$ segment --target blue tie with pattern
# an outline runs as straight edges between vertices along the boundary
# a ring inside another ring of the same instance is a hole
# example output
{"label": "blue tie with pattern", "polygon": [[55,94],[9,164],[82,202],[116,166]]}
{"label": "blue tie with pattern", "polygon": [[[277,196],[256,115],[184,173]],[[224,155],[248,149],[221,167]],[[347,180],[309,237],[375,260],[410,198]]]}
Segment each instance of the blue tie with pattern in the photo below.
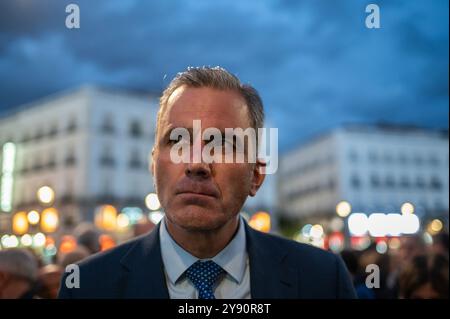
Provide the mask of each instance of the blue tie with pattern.
{"label": "blue tie with pattern", "polygon": [[208,261],[198,261],[189,267],[186,271],[186,275],[194,285],[198,291],[199,299],[215,299],[215,297],[212,289],[218,278],[224,271],[221,267],[214,262],[210,260]]}

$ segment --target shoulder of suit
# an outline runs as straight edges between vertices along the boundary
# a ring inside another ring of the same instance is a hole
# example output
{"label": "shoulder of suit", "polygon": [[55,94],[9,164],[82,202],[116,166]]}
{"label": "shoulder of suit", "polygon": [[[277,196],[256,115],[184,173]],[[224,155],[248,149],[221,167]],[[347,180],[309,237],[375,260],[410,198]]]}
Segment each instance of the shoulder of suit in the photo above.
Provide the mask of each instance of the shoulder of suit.
{"label": "shoulder of suit", "polygon": [[317,247],[308,244],[302,243],[273,234],[268,234],[253,230],[256,237],[265,247],[269,247],[273,245],[277,246],[276,250],[277,249],[284,252],[292,258],[303,260],[307,260],[310,262],[316,261],[325,262],[334,262],[336,259],[336,255],[333,253]]}
{"label": "shoulder of suit", "polygon": [[103,265],[109,268],[115,264],[119,265],[122,258],[134,247],[141,244],[144,240],[148,234],[147,234],[132,239],[126,242],[108,250],[101,252],[95,254],[90,256],[82,261],[78,263],[80,269],[86,269],[94,268],[100,270]]}

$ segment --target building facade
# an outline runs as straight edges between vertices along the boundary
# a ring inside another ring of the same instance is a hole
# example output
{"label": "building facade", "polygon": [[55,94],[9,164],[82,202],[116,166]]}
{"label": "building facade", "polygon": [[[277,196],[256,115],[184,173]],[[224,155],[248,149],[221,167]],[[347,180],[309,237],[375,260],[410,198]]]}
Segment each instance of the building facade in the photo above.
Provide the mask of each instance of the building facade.
{"label": "building facade", "polygon": [[[12,114],[0,118],[0,162],[5,171],[1,177],[6,181],[1,183],[2,203],[0,210],[0,230],[7,231],[11,227],[10,216],[17,211],[41,210],[45,207],[37,200],[36,191],[43,186],[49,186],[54,190],[55,198],[52,205],[59,210],[62,229],[70,228],[84,220],[93,221],[95,210],[99,205],[110,204],[120,209],[128,206],[145,208],[144,197],[153,190],[153,182],[148,168],[150,152],[153,146],[156,115],[158,106],[157,96],[109,90],[92,86],[84,86],[75,90],[55,95],[22,108]],[[12,166],[6,162],[5,146],[14,146],[12,178],[12,184],[6,170]]]}
{"label": "building facade", "polygon": [[281,214],[291,218],[308,218],[332,216],[336,211],[336,205],[342,200],[348,201],[352,207],[352,211],[368,213],[378,212],[391,213],[400,212],[401,205],[405,202],[412,203],[418,216],[441,216],[448,221],[449,201],[449,155],[448,132],[439,132],[407,127],[385,126],[349,126],[335,130],[281,156],[278,183],[278,203]]}

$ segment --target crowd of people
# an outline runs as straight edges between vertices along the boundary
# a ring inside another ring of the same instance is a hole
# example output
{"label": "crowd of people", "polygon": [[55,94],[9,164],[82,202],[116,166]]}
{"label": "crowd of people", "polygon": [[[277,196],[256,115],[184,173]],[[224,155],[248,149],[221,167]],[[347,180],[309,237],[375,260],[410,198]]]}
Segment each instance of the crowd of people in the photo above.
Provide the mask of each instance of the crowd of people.
{"label": "crowd of people", "polygon": [[[395,250],[390,250],[384,254],[377,253],[376,244],[371,245],[364,251],[344,250],[341,255],[352,277],[356,292],[359,299],[449,299],[449,234],[444,232],[433,236],[433,241],[431,245],[425,243],[422,236],[418,235],[404,236],[400,238],[400,247]],[[378,265],[376,274],[372,267],[368,265]]]}
{"label": "crowd of people", "polygon": [[[345,250],[340,254],[352,277],[355,289],[359,299],[440,299],[449,297],[449,233],[441,233],[434,236],[432,245],[427,245],[419,235],[401,237],[399,250],[391,250],[384,254],[377,253],[375,243],[363,251]],[[57,298],[61,278],[67,265],[76,263],[100,251],[99,237],[100,233],[91,225],[81,225],[75,232],[77,240],[77,249],[65,254],[57,255],[53,263],[45,264],[32,250],[21,248],[4,249],[0,251],[0,299],[52,299]],[[366,284],[369,273],[367,265],[377,265],[379,272],[379,278],[370,277],[376,282],[375,286]]]}

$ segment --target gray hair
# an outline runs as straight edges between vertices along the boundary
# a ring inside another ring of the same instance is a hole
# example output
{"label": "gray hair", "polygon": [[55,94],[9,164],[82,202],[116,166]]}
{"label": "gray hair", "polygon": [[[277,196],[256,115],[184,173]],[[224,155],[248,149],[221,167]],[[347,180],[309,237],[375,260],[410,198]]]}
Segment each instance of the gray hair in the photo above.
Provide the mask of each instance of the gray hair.
{"label": "gray hair", "polygon": [[25,278],[33,282],[37,277],[38,269],[38,263],[36,259],[31,252],[23,249],[11,248],[12,249],[0,250],[0,271]]}
{"label": "gray hair", "polygon": [[245,99],[248,110],[250,125],[256,130],[264,126],[264,112],[262,100],[259,95],[256,89],[247,84],[242,84],[237,77],[221,67],[210,67],[205,66],[201,67],[188,67],[186,71],[178,73],[168,86],[164,91],[160,99],[160,108],[157,117],[156,133],[155,136],[158,136],[159,124],[161,117],[169,98],[175,90],[182,86],[197,88],[206,87],[221,90],[228,90],[237,92]]}

